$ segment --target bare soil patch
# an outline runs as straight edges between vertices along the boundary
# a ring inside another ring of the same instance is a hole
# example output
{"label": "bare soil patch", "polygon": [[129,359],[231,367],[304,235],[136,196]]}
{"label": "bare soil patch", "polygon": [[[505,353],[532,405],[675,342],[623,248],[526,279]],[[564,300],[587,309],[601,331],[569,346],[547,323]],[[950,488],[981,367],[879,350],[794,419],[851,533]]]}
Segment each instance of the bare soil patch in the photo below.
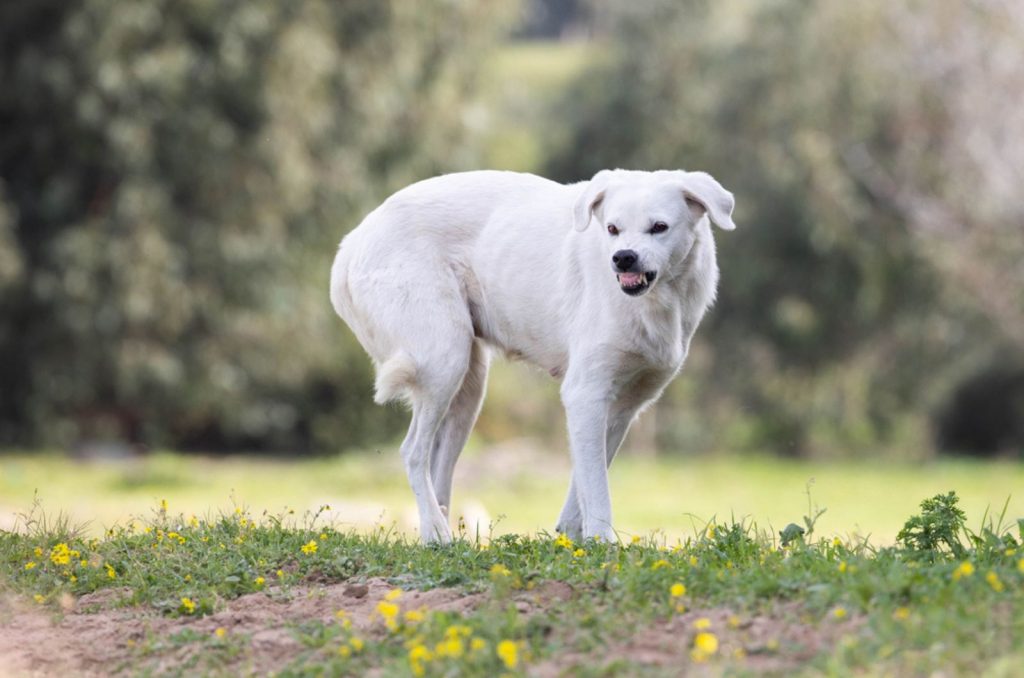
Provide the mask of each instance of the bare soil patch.
{"label": "bare soil patch", "polygon": [[[8,596],[0,599],[0,674],[7,676],[50,676],[65,673],[81,676],[105,676],[120,673],[134,673],[146,667],[160,674],[187,663],[195,647],[169,648],[139,662],[138,646],[149,638],[166,638],[185,629],[212,636],[218,628],[223,628],[228,636],[247,635],[250,648],[239,657],[238,673],[264,674],[282,668],[303,649],[290,629],[294,623],[313,620],[331,621],[339,609],[345,609],[354,625],[370,634],[378,632],[379,620],[372,617],[376,606],[393,587],[382,579],[371,579],[360,584],[345,583],[317,586],[305,585],[250,594],[228,601],[218,613],[203,617],[166,617],[154,609],[120,606],[131,594],[127,589],[107,589],[66,602],[64,614],[54,612],[22,597]],[[482,596],[454,589],[434,589],[427,591],[407,591],[402,598],[403,607],[458,611],[470,610],[480,602]]]}
{"label": "bare soil patch", "polygon": [[[285,667],[305,650],[293,632],[295,624],[312,620],[331,621],[342,608],[366,638],[386,634],[373,610],[393,586],[383,579],[375,578],[360,582],[296,586],[286,590],[273,588],[226,602],[217,613],[204,617],[167,617],[155,609],[123,605],[132,593],[129,589],[107,589],[75,599],[65,598],[62,613],[43,607],[21,596],[0,596],[0,676],[38,677],[64,674],[89,677],[134,674],[144,670],[159,674],[182,672],[195,664],[204,646],[193,643],[175,644],[166,640],[184,631],[212,637],[222,627],[228,637],[244,638],[244,649],[219,669],[235,675],[265,675]],[[719,672],[724,664],[694,665],[689,656],[697,618],[707,618],[720,641],[719,657],[727,664],[758,673],[784,673],[838,642],[843,635],[854,634],[861,624],[859,620],[812,622],[798,605],[788,603],[766,614],[742,617],[724,608],[695,610],[639,628],[622,629],[621,639],[613,639],[597,651],[586,653],[567,652],[531,667],[530,673],[541,677],[571,675],[580,667],[598,667],[623,662],[675,674]],[[445,587],[426,591],[406,591],[401,598],[402,608],[469,612],[485,602],[486,594]],[[517,594],[513,600],[519,612],[528,615],[567,603],[576,593],[566,582],[549,581]],[[558,634],[584,633],[562,629]]]}

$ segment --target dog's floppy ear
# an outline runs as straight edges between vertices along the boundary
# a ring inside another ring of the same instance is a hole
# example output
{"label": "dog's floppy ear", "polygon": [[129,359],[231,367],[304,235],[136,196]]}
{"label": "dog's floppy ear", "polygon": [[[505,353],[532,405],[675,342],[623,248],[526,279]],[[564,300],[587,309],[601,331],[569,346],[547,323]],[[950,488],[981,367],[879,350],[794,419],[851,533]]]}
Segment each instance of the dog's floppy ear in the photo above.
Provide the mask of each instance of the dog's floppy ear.
{"label": "dog's floppy ear", "polygon": [[735,230],[735,225],[731,218],[735,203],[733,194],[725,189],[721,184],[710,175],[704,172],[681,172],[684,196],[689,201],[693,201],[703,208],[710,218],[716,225],[725,230]]}
{"label": "dog's floppy ear", "polygon": [[573,224],[576,231],[585,231],[589,224],[594,212],[604,199],[610,172],[606,170],[600,170],[590,181],[574,205],[573,218]]}

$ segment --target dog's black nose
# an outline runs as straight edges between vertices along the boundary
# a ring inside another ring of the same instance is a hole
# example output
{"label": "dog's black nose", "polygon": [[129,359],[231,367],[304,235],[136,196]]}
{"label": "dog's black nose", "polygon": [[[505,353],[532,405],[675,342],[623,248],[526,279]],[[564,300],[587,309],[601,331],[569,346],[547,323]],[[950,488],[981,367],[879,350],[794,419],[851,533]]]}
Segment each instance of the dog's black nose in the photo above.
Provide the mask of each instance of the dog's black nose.
{"label": "dog's black nose", "polygon": [[638,258],[636,252],[632,250],[619,250],[613,254],[612,259],[614,266],[620,271],[626,272],[630,270],[635,264]]}

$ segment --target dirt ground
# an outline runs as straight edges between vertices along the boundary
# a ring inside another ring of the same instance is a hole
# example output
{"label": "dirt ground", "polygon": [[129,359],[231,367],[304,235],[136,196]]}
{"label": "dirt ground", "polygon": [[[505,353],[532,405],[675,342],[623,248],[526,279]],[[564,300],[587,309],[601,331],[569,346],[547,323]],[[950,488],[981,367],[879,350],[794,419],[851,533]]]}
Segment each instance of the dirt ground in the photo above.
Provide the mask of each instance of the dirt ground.
{"label": "dirt ground", "polygon": [[[63,614],[39,606],[29,599],[7,595],[0,598],[0,675],[22,677],[131,675],[144,671],[159,675],[183,670],[198,650],[195,644],[168,644],[141,657],[137,647],[148,639],[165,638],[185,630],[212,636],[217,628],[224,628],[231,637],[248,637],[248,646],[227,668],[239,675],[264,675],[283,668],[304,649],[288,625],[313,619],[332,621],[337,610],[346,609],[353,624],[369,637],[383,632],[372,611],[393,585],[380,578],[364,582],[293,587],[286,593],[274,590],[246,595],[227,603],[221,610],[211,616],[170,618],[153,609],[121,605],[131,592],[125,589],[107,589],[73,600],[70,596],[63,601]],[[786,672],[838,642],[842,636],[855,633],[861,622],[853,618],[842,623],[813,622],[795,605],[781,605],[769,614],[739,618],[729,609],[694,610],[624,634],[621,640],[611,640],[600,652],[563,654],[528,667],[529,674],[544,677],[571,675],[574,667],[606,665],[615,662],[637,663],[665,669],[671,673],[717,674],[725,664],[755,672]],[[402,597],[402,607],[466,612],[485,602],[484,593],[469,594],[457,589],[434,589],[427,591],[407,591]],[[562,604],[575,594],[570,586],[560,582],[548,582],[529,592],[523,592],[514,600],[521,615]],[[720,640],[720,661],[698,667],[688,660],[695,619],[707,617]]]}

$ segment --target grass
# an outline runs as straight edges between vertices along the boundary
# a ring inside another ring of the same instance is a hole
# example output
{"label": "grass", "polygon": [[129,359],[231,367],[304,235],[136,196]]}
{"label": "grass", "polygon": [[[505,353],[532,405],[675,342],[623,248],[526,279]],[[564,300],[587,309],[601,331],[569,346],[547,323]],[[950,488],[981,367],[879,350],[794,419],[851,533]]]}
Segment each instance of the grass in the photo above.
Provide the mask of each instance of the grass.
{"label": "grass", "polygon": [[[88,538],[64,518],[48,519],[38,506],[21,518],[18,531],[0,533],[0,581],[7,592],[35,599],[37,606],[57,614],[97,591],[114,588],[126,592],[121,604],[167,621],[162,632],[146,634],[125,646],[117,668],[130,676],[150,673],[232,675],[267,667],[248,657],[258,648],[250,634],[201,625],[246,596],[263,597],[262,607],[290,598],[309,598],[338,583],[385,581],[388,595],[362,592],[367,614],[339,610],[279,622],[297,648],[273,667],[280,676],[359,675],[376,668],[385,676],[489,675],[565,671],[573,675],[675,675],[686,666],[704,665],[719,672],[916,674],[984,672],[1008,676],[1024,659],[1018,641],[1024,631],[1024,522],[990,513],[971,531],[954,495],[937,495],[909,517],[896,545],[878,548],[868,541],[821,535],[814,511],[778,534],[750,522],[715,521],[697,526],[685,539],[631,538],[620,544],[573,542],[558,535],[503,535],[484,541],[464,533],[449,547],[424,546],[381,528],[363,534],[320,524],[328,508],[310,512],[253,515],[241,507],[213,518],[197,518],[160,503],[146,519]],[[416,604],[418,592],[453,589],[474,602],[459,609]]]}
{"label": "grass", "polygon": [[[777,530],[807,512],[809,482],[812,502],[821,502],[828,510],[819,520],[819,529],[847,537],[870,536],[873,544],[891,544],[906,517],[916,510],[919,499],[956,487],[963,509],[977,517],[1010,496],[1009,515],[1024,515],[1024,497],[1013,494],[1024,486],[1024,465],[959,461],[916,463],[782,461],[768,458],[640,457],[625,453],[614,465],[610,472],[616,525],[626,538],[659,530],[670,540],[692,534],[692,528],[716,517],[720,520],[754,518],[767,529]],[[415,526],[415,506],[395,449],[320,459],[270,459],[239,456],[217,459],[160,454],[124,461],[71,461],[60,455],[9,454],[0,456],[0,527],[11,527],[15,513],[30,505],[37,491],[51,513],[63,512],[95,536],[166,499],[180,511],[203,517],[209,510],[231,512],[235,505],[264,507],[274,512],[295,509],[299,514],[329,503],[333,508],[324,518],[343,528],[370,529],[379,524],[394,525],[397,532],[406,533]],[[494,534],[531,533],[553,528],[570,474],[564,451],[544,453],[526,445],[512,449],[468,449],[457,470],[454,512],[486,516],[480,529],[486,534],[494,521]]]}

